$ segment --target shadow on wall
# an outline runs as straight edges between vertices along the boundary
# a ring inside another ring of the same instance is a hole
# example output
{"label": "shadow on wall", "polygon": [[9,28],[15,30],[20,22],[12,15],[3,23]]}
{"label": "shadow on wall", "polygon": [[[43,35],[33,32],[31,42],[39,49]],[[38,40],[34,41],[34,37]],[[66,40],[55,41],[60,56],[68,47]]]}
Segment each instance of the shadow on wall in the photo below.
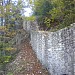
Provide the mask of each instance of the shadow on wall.
{"label": "shadow on wall", "polygon": [[67,74],[61,74],[64,75],[69,75]]}

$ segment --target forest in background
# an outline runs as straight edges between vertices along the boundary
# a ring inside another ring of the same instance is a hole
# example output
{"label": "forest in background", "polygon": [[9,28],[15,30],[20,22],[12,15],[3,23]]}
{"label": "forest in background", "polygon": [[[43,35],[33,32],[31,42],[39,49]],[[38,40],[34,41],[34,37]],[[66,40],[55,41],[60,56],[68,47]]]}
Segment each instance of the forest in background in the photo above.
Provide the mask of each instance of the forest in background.
{"label": "forest in background", "polygon": [[6,75],[6,65],[10,62],[12,62],[15,58],[17,53],[19,52],[18,45],[18,44],[17,36],[20,32],[21,34],[23,21],[22,17],[22,13],[21,15],[23,8],[22,0],[20,0],[17,2],[14,1],[13,3],[12,0],[0,0],[0,75],[2,71],[5,75]]}
{"label": "forest in background", "polygon": [[16,56],[17,50],[18,52],[16,45],[17,42],[15,40],[13,41],[11,40],[15,38],[18,33],[22,33],[21,32],[23,21],[23,19],[28,20],[32,20],[30,21],[37,20],[39,27],[40,30],[47,30],[45,31],[49,30],[53,31],[66,27],[71,26],[69,25],[75,22],[75,0],[33,0],[35,1],[29,0],[27,7],[28,6],[32,7],[33,12],[32,16],[28,17],[24,17],[22,16],[23,12],[22,12],[24,7],[25,7],[22,1],[23,0],[18,0],[17,5],[16,3],[12,3],[12,1],[11,0],[7,0],[7,2],[4,1],[6,0],[0,0],[0,25],[1,23],[0,28],[0,70],[4,71],[4,73],[6,69],[6,65],[13,60]]}

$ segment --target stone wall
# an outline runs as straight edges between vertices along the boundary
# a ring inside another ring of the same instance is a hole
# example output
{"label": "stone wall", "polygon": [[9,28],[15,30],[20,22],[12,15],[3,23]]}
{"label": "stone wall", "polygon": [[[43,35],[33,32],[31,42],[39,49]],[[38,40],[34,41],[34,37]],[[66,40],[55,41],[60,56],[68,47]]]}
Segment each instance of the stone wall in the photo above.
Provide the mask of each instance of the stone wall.
{"label": "stone wall", "polygon": [[24,21],[23,24],[23,29],[27,31],[28,32],[30,32],[32,30],[37,31],[39,29],[38,26],[37,21],[32,21],[34,22],[30,21]]}
{"label": "stone wall", "polygon": [[39,60],[41,61],[42,65],[43,65],[48,69],[51,74],[52,75],[65,75],[63,74],[70,75],[75,75],[75,24],[72,24],[71,27],[66,28],[59,30],[55,32],[39,31],[31,31],[31,43],[32,47],[36,54]]}

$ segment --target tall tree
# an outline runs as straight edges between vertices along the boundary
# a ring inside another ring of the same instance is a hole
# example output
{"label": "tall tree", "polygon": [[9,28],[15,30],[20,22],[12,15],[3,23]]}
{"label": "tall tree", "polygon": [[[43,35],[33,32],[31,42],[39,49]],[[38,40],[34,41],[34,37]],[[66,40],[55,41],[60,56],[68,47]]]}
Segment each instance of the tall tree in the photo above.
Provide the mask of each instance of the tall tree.
{"label": "tall tree", "polygon": [[[40,15],[40,16],[39,20],[38,18],[40,26],[43,25],[44,28],[48,28],[49,29],[53,28],[57,28],[57,29],[65,27],[70,25],[70,24],[75,22],[75,0],[44,0],[38,1],[40,0],[35,0],[34,5],[34,14],[37,15],[35,16]],[[41,14],[43,16],[41,19]]]}
{"label": "tall tree", "polygon": [[52,10],[53,6],[51,3],[51,0],[35,0],[34,2],[33,11],[34,11],[33,15],[37,16],[38,19],[37,20],[40,27],[39,28],[47,29],[46,28],[46,24],[44,23],[45,17],[50,17],[48,13],[49,13],[50,10]]}
{"label": "tall tree", "polygon": [[[15,4],[10,1],[12,0],[7,0],[6,2],[3,0],[1,2],[0,9],[0,13],[1,11],[0,16],[2,18],[2,22],[4,22],[5,26],[0,26],[1,29],[2,27],[2,32],[0,29],[0,35],[1,33],[0,38],[0,71],[1,69],[5,72],[6,68],[6,64],[10,62],[13,58],[16,52],[14,52],[18,50],[15,48],[14,47],[13,42],[14,42],[15,46],[16,44],[15,43],[18,42],[14,40],[12,41],[12,38],[13,40],[16,35],[17,34],[17,29],[18,29],[20,29],[16,27],[18,26],[16,25],[21,25],[22,23],[22,19],[21,14],[22,4],[21,0],[19,1]],[[17,28],[16,30],[15,28],[16,28]],[[7,74],[3,74],[5,75]]]}
{"label": "tall tree", "polygon": [[52,9],[52,5],[50,1],[48,0],[35,0],[34,3],[34,9],[33,7],[34,11],[34,15],[39,15],[37,16],[42,15],[44,16],[47,15],[48,12]]}

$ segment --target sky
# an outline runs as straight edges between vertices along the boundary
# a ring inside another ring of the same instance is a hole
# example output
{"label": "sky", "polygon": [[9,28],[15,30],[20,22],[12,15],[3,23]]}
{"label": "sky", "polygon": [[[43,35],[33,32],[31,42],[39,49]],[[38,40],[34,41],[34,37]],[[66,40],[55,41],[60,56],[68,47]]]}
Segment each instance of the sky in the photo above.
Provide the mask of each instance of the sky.
{"label": "sky", "polygon": [[24,9],[25,11],[24,15],[27,17],[28,17],[32,14],[32,10],[30,8],[26,8]]}
{"label": "sky", "polygon": [[[28,17],[32,14],[33,10],[32,12],[31,8],[27,7],[28,8],[24,8],[24,14],[23,15],[27,17]],[[28,3],[27,0],[22,0],[26,2],[24,3]],[[11,0],[14,1],[19,1],[17,0]]]}
{"label": "sky", "polygon": [[[27,17],[31,16],[32,12],[33,12],[30,7],[28,7],[24,9],[24,12],[25,10],[24,15]],[[25,5],[29,4],[28,3],[27,1],[30,1],[28,0],[22,0],[25,1]]]}

